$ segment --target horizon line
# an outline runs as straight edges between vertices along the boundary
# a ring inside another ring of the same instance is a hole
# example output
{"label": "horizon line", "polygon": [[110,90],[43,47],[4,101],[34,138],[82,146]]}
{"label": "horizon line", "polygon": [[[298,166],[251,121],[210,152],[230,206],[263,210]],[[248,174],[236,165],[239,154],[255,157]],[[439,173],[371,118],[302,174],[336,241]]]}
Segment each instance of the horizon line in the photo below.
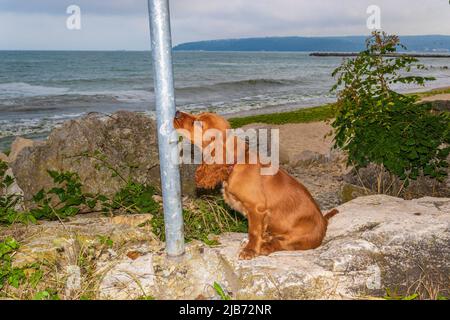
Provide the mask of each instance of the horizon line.
{"label": "horizon line", "polygon": [[[371,34],[361,34],[357,35],[303,35],[281,36],[256,36],[237,38],[224,38],[214,39],[198,40],[182,42],[177,44],[172,45],[172,49],[185,44],[203,42],[223,41],[238,40],[260,39],[277,38],[339,38],[362,37],[369,37]],[[143,52],[152,51],[149,49],[94,49],[58,49],[54,48],[50,49],[38,49],[40,48],[32,49],[34,48],[26,49],[0,49],[0,51],[110,51],[114,52],[118,51],[139,52]],[[413,35],[396,35],[402,37],[427,37],[433,36],[450,37],[450,35],[444,34],[417,34]],[[294,52],[310,52],[308,51],[291,51]],[[255,52],[262,51],[264,50],[252,51]],[[185,50],[188,51],[196,51],[194,50]]]}

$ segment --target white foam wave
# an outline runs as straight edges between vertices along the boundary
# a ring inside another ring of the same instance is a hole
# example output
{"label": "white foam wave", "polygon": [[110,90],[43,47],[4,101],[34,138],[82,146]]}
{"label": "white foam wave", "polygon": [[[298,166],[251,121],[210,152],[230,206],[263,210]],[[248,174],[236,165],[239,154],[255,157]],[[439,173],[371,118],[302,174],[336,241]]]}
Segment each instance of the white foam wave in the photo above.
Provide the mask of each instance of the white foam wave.
{"label": "white foam wave", "polygon": [[52,87],[36,85],[32,85],[27,83],[21,82],[13,82],[11,83],[4,83],[0,84],[0,99],[9,99],[29,97],[43,96],[54,95],[61,95],[67,93],[69,89],[67,88]]}

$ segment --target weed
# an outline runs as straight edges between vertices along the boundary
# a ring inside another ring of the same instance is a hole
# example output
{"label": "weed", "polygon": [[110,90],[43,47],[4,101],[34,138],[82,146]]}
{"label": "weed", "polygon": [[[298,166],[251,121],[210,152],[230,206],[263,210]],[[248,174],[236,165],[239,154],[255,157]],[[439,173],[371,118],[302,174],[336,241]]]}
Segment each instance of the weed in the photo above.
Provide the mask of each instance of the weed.
{"label": "weed", "polygon": [[46,289],[38,292],[34,295],[33,300],[60,300],[60,296],[59,298],[58,293],[55,289],[49,288]]}
{"label": "weed", "polygon": [[231,298],[224,290],[219,283],[215,282],[214,281],[213,287],[216,293],[218,294],[222,301],[223,300],[231,300]]}
{"label": "weed", "polygon": [[[237,212],[229,208],[221,198],[217,197],[202,197],[202,198],[191,200],[183,206],[187,207],[183,211],[185,240],[189,242],[193,240],[199,240],[209,245],[218,245],[217,241],[208,239],[208,236],[212,234],[217,235],[226,232],[247,232],[247,220]],[[151,222],[152,224],[153,233],[159,237],[163,241],[165,240],[164,225],[164,219],[163,214],[161,211],[154,215]]]}
{"label": "weed", "polygon": [[[79,213],[85,213],[93,210],[99,201],[106,201],[107,198],[101,195],[93,195],[82,192],[82,186],[78,174],[71,172],[64,172],[48,171],[48,173],[52,178],[56,186],[48,191],[42,189],[33,197],[33,201],[36,205],[36,207],[30,210],[31,215],[36,219],[54,220],[58,219],[61,220],[75,215]],[[82,212],[82,207],[89,209]]]}
{"label": "weed", "polygon": [[43,276],[43,272],[40,264],[36,263],[30,264],[20,267],[13,267],[12,260],[13,256],[17,251],[19,249],[20,245],[14,238],[8,237],[0,242],[0,289],[2,289],[0,296],[4,295],[8,292],[7,288],[10,287],[17,289],[22,286],[34,290],[42,280]]}
{"label": "weed", "polygon": [[99,235],[98,237],[101,244],[109,248],[112,248],[114,243],[112,239],[111,238],[107,236]]}
{"label": "weed", "polygon": [[154,187],[136,183],[136,182],[129,181],[126,185],[117,192],[113,197],[102,202],[103,208],[103,212],[108,213],[118,212],[122,214],[126,214],[157,213],[160,209],[160,205],[153,198],[156,192]]}
{"label": "weed", "polygon": [[405,296],[400,295],[395,291],[388,289],[386,289],[386,294],[383,298],[387,300],[415,300],[420,296],[416,293]]}

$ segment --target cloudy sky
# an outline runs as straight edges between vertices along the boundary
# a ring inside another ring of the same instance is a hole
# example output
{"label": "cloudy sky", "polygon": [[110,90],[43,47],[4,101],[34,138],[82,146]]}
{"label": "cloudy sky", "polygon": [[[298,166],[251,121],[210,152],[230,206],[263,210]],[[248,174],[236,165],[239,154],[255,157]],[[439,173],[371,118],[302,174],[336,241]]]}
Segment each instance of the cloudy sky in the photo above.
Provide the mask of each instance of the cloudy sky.
{"label": "cloudy sky", "polygon": [[[190,41],[261,36],[305,36],[360,35],[370,33],[366,27],[367,11],[368,5],[378,5],[381,9],[381,26],[387,32],[405,35],[442,34],[450,35],[450,6],[448,0],[285,0],[171,0],[172,31],[174,44]],[[121,50],[147,50],[149,46],[148,36],[147,0],[0,0],[0,50],[8,49]],[[81,9],[81,30],[67,30],[66,23],[68,16],[66,10],[69,5],[78,5]]]}

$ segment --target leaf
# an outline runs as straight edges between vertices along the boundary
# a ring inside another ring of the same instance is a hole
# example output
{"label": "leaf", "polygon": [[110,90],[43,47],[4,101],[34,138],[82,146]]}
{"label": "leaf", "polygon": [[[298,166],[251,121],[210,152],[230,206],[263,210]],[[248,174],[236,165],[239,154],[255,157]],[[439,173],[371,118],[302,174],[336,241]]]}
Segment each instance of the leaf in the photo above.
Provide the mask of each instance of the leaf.
{"label": "leaf", "polygon": [[49,288],[46,289],[38,292],[34,295],[33,300],[60,300],[60,299],[56,290]]}
{"label": "leaf", "polygon": [[44,198],[44,189],[41,189],[40,191],[33,196],[33,201],[37,203],[38,202],[42,201]]}
{"label": "leaf", "polygon": [[214,286],[213,284],[214,289],[218,295],[219,295],[222,300],[231,300],[231,297],[227,294],[225,292],[219,283],[215,282],[214,281]]}

